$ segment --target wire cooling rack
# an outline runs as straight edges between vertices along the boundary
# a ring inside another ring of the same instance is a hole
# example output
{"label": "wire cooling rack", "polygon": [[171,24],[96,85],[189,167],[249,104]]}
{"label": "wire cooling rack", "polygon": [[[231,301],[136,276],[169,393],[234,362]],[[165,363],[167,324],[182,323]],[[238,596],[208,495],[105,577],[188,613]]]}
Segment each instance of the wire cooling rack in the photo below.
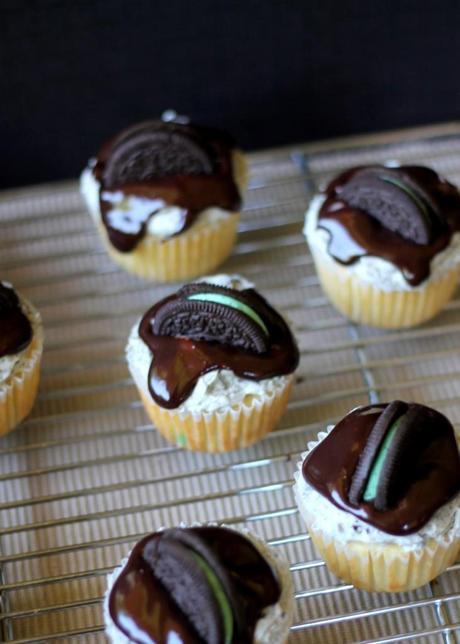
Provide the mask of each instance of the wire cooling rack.
{"label": "wire cooling rack", "polygon": [[460,298],[455,298],[435,321],[413,330],[382,332],[351,324],[330,307],[319,287],[310,256],[301,233],[303,215],[310,192],[336,172],[352,164],[391,159],[427,163],[460,184],[460,123],[446,126],[360,139],[346,143],[305,146],[251,155],[251,176],[238,245],[222,271],[246,274],[294,324],[301,351],[301,362],[291,401],[279,428],[252,449],[220,455],[192,454],[166,444],[146,418],[124,361],[123,348],[130,327],[151,303],[171,291],[174,286],[153,286],[119,271],[106,255],[73,183],[11,191],[0,196],[0,275],[14,284],[42,310],[46,340],[40,395],[30,419],[0,443],[0,636],[6,642],[104,641],[101,604],[106,575],[142,535],[157,528],[185,522],[217,520],[253,529],[289,558],[295,583],[297,606],[290,642],[322,643],[419,641],[455,644],[460,638],[460,562],[454,565],[432,584],[406,594],[371,594],[356,590],[330,574],[314,550],[300,520],[292,496],[292,475],[301,451],[316,432],[360,403],[399,397],[432,404],[460,423]]}

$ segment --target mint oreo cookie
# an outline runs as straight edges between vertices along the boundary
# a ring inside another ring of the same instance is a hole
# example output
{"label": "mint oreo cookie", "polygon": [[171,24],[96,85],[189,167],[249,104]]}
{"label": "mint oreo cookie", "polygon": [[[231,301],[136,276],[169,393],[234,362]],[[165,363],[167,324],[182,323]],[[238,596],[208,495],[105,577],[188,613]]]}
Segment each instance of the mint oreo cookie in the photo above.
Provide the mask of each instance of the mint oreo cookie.
{"label": "mint oreo cookie", "polygon": [[361,501],[364,493],[368,486],[369,475],[375,461],[390,427],[394,424],[395,420],[406,410],[407,405],[400,401],[394,401],[387,406],[379,417],[371,432],[364,449],[361,455],[356,469],[352,479],[348,495],[351,503],[358,505]]}
{"label": "mint oreo cookie", "polygon": [[149,122],[133,128],[120,140],[116,144],[107,160],[103,175],[104,185],[108,187],[120,186],[129,183],[138,183],[160,178],[175,176],[200,175],[211,175],[214,170],[214,163],[210,154],[196,137],[192,137],[189,127],[173,123],[155,122]]}
{"label": "mint oreo cookie", "polygon": [[178,608],[185,614],[203,641],[230,644],[232,640],[234,624],[233,613],[226,591],[230,584],[228,578],[221,582],[222,569],[219,565],[216,570],[212,555],[208,561],[208,550],[205,543],[200,540],[197,534],[187,530],[164,530],[158,538],[148,542],[143,551],[143,558],[150,566],[154,576],[170,594]]}
{"label": "mint oreo cookie", "polygon": [[269,344],[269,331],[263,319],[244,292],[203,283],[186,285],[177,293],[177,298],[167,301],[157,312],[153,321],[152,331],[157,335],[167,335],[223,344],[259,353],[267,351]]}
{"label": "mint oreo cookie", "polygon": [[380,167],[371,167],[358,170],[340,191],[339,198],[347,203],[350,207],[362,210],[377,220],[386,228],[419,245],[426,245],[430,243],[434,224],[437,217],[436,208],[431,198],[422,187],[418,185],[403,173],[396,169]]}
{"label": "mint oreo cookie", "polygon": [[[375,491],[369,496],[374,503],[375,508],[380,511],[386,511],[396,503],[405,486],[405,482],[412,466],[411,460],[417,457],[420,446],[423,442],[423,426],[425,414],[423,405],[409,404],[408,410],[399,418],[389,430],[387,444],[382,447],[382,463],[375,479]],[[372,483],[373,472],[371,471],[369,483]],[[367,501],[365,492],[364,497]]]}
{"label": "mint oreo cookie", "polygon": [[419,404],[394,401],[385,407],[370,433],[351,481],[348,496],[350,503],[357,505],[363,502],[371,503],[378,512],[385,512],[395,505],[403,494],[412,469],[417,460],[419,454],[424,448],[427,437],[432,431],[430,424],[431,418],[429,409]]}

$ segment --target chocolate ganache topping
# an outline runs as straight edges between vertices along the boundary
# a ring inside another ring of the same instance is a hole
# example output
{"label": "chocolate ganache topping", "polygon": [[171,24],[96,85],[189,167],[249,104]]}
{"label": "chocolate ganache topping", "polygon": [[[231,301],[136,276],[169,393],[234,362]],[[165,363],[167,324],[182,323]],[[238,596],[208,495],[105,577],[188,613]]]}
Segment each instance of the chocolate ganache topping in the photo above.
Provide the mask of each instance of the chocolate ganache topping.
{"label": "chocolate ganache topping", "polygon": [[303,464],[303,476],[307,482],[336,506],[383,531],[395,535],[407,535],[419,530],[437,510],[460,491],[460,458],[453,428],[447,418],[437,411],[420,404],[395,401],[391,403],[358,408],[349,413],[334,428],[307,456]]}
{"label": "chocolate ganache topping", "polygon": [[22,310],[19,299],[13,288],[0,282],[0,358],[8,355],[15,354],[25,349],[31,341],[32,337],[32,327],[27,317]]}
{"label": "chocolate ganache topping", "polygon": [[341,174],[329,184],[325,191],[326,199],[320,210],[317,225],[328,232],[330,236],[328,250],[331,256],[339,262],[348,265],[365,256],[375,256],[386,260],[398,267],[409,284],[415,287],[429,277],[431,260],[448,246],[453,234],[460,230],[460,194],[458,189],[429,168],[418,166],[387,167],[383,166],[364,166],[351,169]]}
{"label": "chocolate ganache topping", "polygon": [[232,152],[235,147],[233,140],[227,134],[215,129],[182,122],[157,120],[144,122],[126,129],[103,146],[98,155],[92,171],[100,186],[100,207],[102,219],[112,245],[121,252],[131,252],[145,235],[148,222],[160,210],[169,206],[177,206],[180,216],[175,219],[174,235],[182,232],[191,226],[199,213],[209,207],[217,207],[230,211],[239,210],[241,199],[233,177]]}
{"label": "chocolate ganache topping", "polygon": [[243,535],[233,530],[219,527],[196,527],[167,529],[147,536],[136,545],[111,590],[109,598],[109,613],[117,626],[132,642],[163,644],[174,642],[186,644],[252,644],[256,624],[266,607],[276,604],[281,594],[279,584],[272,569],[253,544]]}
{"label": "chocolate ganache topping", "polygon": [[238,377],[254,380],[261,380],[291,373],[296,369],[299,359],[298,349],[289,327],[280,315],[253,289],[238,290],[205,283],[195,283],[184,286],[176,293],[162,300],[147,311],[140,323],[139,335],[152,352],[153,358],[149,373],[148,387],[153,398],[161,407],[170,409],[177,408],[192,392],[199,377],[211,371],[219,369],[229,369]]}

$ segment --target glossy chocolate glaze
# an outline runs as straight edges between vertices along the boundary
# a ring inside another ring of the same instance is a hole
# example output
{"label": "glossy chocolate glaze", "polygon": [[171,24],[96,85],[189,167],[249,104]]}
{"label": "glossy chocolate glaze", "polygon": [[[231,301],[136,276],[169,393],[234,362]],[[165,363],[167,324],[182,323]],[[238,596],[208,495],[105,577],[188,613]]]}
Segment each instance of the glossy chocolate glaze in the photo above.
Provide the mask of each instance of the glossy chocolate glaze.
{"label": "glossy chocolate glaze", "polygon": [[[337,261],[346,265],[352,264],[365,256],[379,257],[395,265],[403,274],[407,282],[414,288],[430,276],[430,263],[435,256],[448,246],[453,233],[460,230],[460,194],[457,188],[442,178],[431,169],[420,166],[403,166],[391,169],[400,172],[402,177],[406,176],[415,184],[422,186],[436,206],[440,216],[435,217],[432,238],[428,245],[420,245],[408,240],[398,234],[387,229],[374,218],[362,210],[350,207],[340,197],[340,191],[345,185],[363,166],[348,170],[341,174],[331,182],[325,190],[326,200],[320,209],[317,226],[329,232],[328,252]],[[382,170],[389,170],[382,165]]]}
{"label": "glossy chocolate glaze", "polygon": [[[112,587],[109,598],[109,611],[112,619],[120,630],[134,642],[162,644],[172,641],[187,644],[203,644],[186,615],[178,608],[160,583],[155,578],[150,567],[143,557],[144,548],[150,540],[160,538],[161,531],[147,536],[137,544],[131,553],[128,561]],[[277,603],[281,592],[278,581],[269,565],[251,542],[238,532],[224,528],[212,527],[187,528],[195,531],[213,552],[221,564],[229,573],[243,619],[241,628],[234,632],[232,644],[252,644],[256,624],[262,614],[263,609]],[[179,639],[167,639],[175,636]]]}
{"label": "glossy chocolate glaze", "polygon": [[253,289],[242,290],[248,302],[257,312],[265,323],[269,332],[270,344],[268,351],[261,354],[226,345],[177,337],[155,335],[152,329],[156,312],[168,302],[178,298],[176,294],[171,295],[150,308],[141,321],[138,334],[151,350],[154,357],[149,372],[149,390],[156,403],[162,407],[169,409],[177,408],[192,392],[199,377],[215,369],[229,369],[238,377],[254,380],[261,380],[292,373],[297,367],[299,360],[299,352],[291,331],[281,316],[270,306],[266,300]]}
{"label": "glossy chocolate glaze", "polygon": [[233,176],[232,155],[235,145],[231,137],[219,130],[207,127],[173,122],[152,121],[151,123],[166,133],[177,132],[190,137],[195,143],[199,144],[209,157],[212,164],[212,173],[153,177],[141,182],[134,182],[115,185],[108,183],[104,175],[104,171],[111,154],[116,150],[118,145],[128,139],[131,133],[136,133],[139,127],[149,123],[137,124],[125,130],[105,144],[100,151],[92,171],[100,186],[100,207],[102,220],[112,245],[121,252],[131,252],[145,235],[149,217],[142,225],[138,233],[126,233],[112,226],[109,221],[109,214],[114,205],[102,197],[104,192],[116,193],[120,191],[125,195],[164,202],[164,206],[177,206],[184,210],[181,224],[174,234],[179,234],[191,226],[200,212],[210,207],[216,207],[231,211],[238,211],[241,205],[241,198]]}
{"label": "glossy chocolate glaze", "polygon": [[22,311],[18,297],[14,290],[5,286],[0,281],[0,358],[8,355],[15,354],[25,349],[29,344],[32,338],[32,327],[27,317]]}
{"label": "glossy chocolate glaze", "polygon": [[445,416],[427,407],[423,436],[411,462],[404,464],[406,474],[401,485],[401,495],[393,508],[383,512],[376,510],[372,502],[363,501],[355,506],[349,500],[348,495],[353,475],[370,433],[386,404],[357,408],[343,418],[328,435],[305,458],[302,469],[305,480],[334,505],[385,532],[402,536],[418,531],[430,518],[434,512],[460,491],[460,458],[452,426]]}

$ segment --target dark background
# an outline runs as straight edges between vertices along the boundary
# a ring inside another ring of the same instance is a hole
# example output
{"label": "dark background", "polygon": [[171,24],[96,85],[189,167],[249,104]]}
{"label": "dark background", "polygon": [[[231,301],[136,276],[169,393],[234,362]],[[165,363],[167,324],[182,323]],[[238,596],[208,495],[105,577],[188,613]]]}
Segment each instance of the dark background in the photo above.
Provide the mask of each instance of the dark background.
{"label": "dark background", "polygon": [[218,0],[0,0],[0,187],[5,187],[77,175],[83,164],[105,138],[131,122],[159,115],[168,106],[203,122],[224,127],[234,133],[244,148],[251,149],[368,131],[456,119],[460,108],[460,2],[456,0],[427,1],[419,0],[342,0],[240,0],[222,2]]}

